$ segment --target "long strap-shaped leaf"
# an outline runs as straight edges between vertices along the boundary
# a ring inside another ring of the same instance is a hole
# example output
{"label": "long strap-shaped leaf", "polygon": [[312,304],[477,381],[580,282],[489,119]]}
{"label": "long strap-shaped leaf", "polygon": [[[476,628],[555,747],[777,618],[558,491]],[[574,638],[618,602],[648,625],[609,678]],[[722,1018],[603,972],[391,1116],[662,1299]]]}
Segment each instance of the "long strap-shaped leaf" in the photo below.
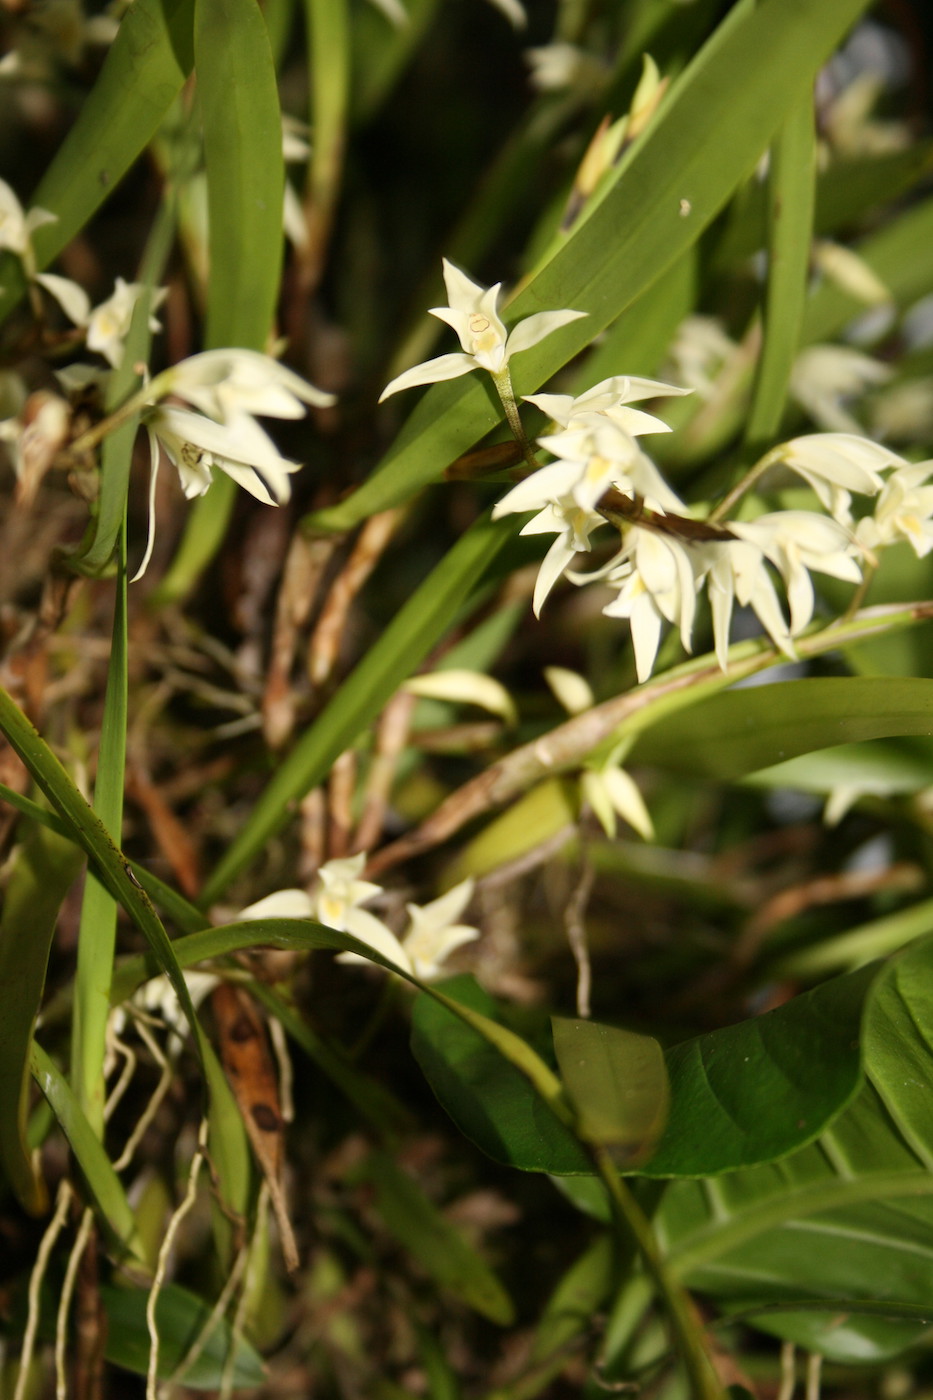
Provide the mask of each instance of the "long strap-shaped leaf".
{"label": "long strap-shaped leaf", "polygon": [[746,444],[754,450],[769,444],[779,429],[789,377],[798,348],[807,289],[815,200],[816,140],[812,92],[809,83],[789,112],[772,149],[769,179],[769,258],[768,281],[764,312],[764,340],[746,433]]}
{"label": "long strap-shaped leaf", "polygon": [[43,1179],[34,1172],[26,1136],[26,1114],[32,1032],[44,989],[48,957],[61,905],[82,864],[82,853],[69,841],[41,827],[34,828],[20,847],[5,892],[0,928],[0,1163],[21,1205],[33,1214],[43,1213],[48,1203]]}
{"label": "long strap-shaped leaf", "polygon": [[[282,266],[284,175],[281,116],[274,63],[266,24],[256,0],[196,0],[194,16],[195,64],[203,123],[208,194],[210,271],[205,338],[206,348],[237,346],[264,351],[274,317]],[[235,482],[219,473],[207,495],[198,501],[190,517],[176,561],[157,592],[160,601],[183,597],[220,547],[237,497]]]}
{"label": "long strap-shaped leaf", "polygon": [[68,826],[74,839],[94,863],[105,886],[126,911],[147,939],[158,967],[169,978],[194,1033],[196,1046],[201,1050],[202,1034],[184,978],[165,930],[124,855],[114,843],[100,819],[91,808],[55,755],[4,688],[0,687],[0,729],[23,762],[38,786]]}
{"label": "long strap-shaped leaf", "polygon": [[[116,938],[118,904],[112,892],[94,870],[89,870],[84,890],[79,928],[72,1037],[71,1082],[78,1100],[95,1131],[103,1137],[105,1089],[103,1072],[109,1004],[109,990]],[[93,807],[106,830],[119,844],[122,829],[128,698],[126,539],[125,527],[120,530],[118,573]],[[131,451],[132,442],[115,445],[112,440],[108,445],[111,451]]]}

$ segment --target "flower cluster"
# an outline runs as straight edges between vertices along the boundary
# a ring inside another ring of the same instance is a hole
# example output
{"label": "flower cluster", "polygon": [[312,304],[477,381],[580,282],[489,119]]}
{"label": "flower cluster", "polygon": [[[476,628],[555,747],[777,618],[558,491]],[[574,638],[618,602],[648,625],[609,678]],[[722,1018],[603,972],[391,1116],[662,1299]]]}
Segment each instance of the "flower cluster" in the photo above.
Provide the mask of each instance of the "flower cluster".
{"label": "flower cluster", "polygon": [[[391,381],[382,397],[411,386],[455,377],[480,367],[490,374],[532,470],[494,507],[493,517],[534,512],[520,533],[554,535],[538,573],[533,602],[536,615],[561,576],[578,585],[597,579],[617,592],[602,611],[629,620],[639,681],[651,676],[665,625],[677,627],[684,649],[690,650],[699,591],[708,590],[716,657],[725,670],[734,605],[751,608],[776,646],[793,658],[795,637],[811,623],[816,605],[812,572],[857,585],[880,548],[906,539],[920,556],[933,549],[933,460],[915,465],[855,430],[858,426],[840,401],[889,376],[886,368],[857,353],[816,346],[801,359],[793,390],[832,431],[797,437],[768,453],[711,518],[696,518],[665,481],[640,444],[643,437],[670,430],[662,420],[632,404],[692,392],[675,384],[624,376],[609,377],[578,396],[545,393],[527,396],[554,424],[536,443],[552,459],[542,466],[524,435],[507,378],[508,356],[533,345],[582,313],[569,310],[536,313],[507,331],[498,311],[501,283],[486,290],[445,260],[443,271],[451,305],[432,311],[457,331],[463,351],[419,364]],[[797,474],[811,489],[821,510],[783,510],[732,520],[721,518],[771,467]],[[618,532],[618,547],[606,564],[585,574],[573,570],[577,556],[593,551],[595,533],[610,525]],[[877,498],[875,512],[855,522],[852,495]],[[784,586],[787,616],[780,601],[776,579]],[[702,390],[702,375],[691,379]]]}
{"label": "flower cluster", "polygon": [[[403,971],[424,981],[436,979],[450,954],[464,944],[479,937],[479,929],[458,922],[472,897],[473,881],[469,878],[426,905],[407,904],[408,926],[400,940],[382,920],[362,906],[383,894],[382,887],[361,878],[367,855],[363,854],[328,861],[320,867],[316,889],[310,895],[300,888],[278,891],[244,910],[240,918],[252,919],[276,917],[311,918],[334,930],[351,934]],[[340,962],[361,963],[367,960],[360,955],[347,952],[337,956]]]}

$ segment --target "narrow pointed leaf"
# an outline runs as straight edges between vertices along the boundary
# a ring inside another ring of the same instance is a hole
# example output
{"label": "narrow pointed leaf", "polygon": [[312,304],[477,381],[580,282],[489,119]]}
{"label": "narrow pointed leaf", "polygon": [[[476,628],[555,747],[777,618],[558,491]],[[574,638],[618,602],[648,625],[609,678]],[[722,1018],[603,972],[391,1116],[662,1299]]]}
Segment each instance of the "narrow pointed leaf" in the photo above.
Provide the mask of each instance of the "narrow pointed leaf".
{"label": "narrow pointed leaf", "polygon": [[6,885],[0,927],[0,1163],[21,1205],[33,1214],[43,1213],[48,1201],[43,1180],[35,1174],[26,1137],[27,1091],[30,1079],[29,1062],[33,1029],[43,994],[49,952],[61,905],[83,862],[83,853],[72,842],[43,828],[34,828],[24,840]]}
{"label": "narrow pointed leaf", "polygon": [[43,1049],[33,1040],[30,1056],[30,1067],[33,1078],[48,1102],[73,1152],[83,1179],[100,1220],[111,1236],[113,1245],[119,1253],[131,1256],[135,1263],[145,1266],[143,1249],[137,1231],[135,1218],[120,1181],[100,1140],[85,1116],[61,1073]]}

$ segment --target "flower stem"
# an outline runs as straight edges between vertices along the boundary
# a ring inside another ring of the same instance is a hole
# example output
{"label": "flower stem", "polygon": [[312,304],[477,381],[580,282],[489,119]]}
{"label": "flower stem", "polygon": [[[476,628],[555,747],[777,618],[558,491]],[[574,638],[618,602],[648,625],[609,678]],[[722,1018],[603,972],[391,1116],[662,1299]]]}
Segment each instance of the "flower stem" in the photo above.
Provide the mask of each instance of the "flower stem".
{"label": "flower stem", "polygon": [[763,476],[765,472],[779,460],[779,452],[771,451],[762,457],[713,510],[707,518],[709,523],[715,523],[723,519],[747,491]]}
{"label": "flower stem", "polygon": [[507,363],[501,370],[492,373],[492,378],[498,395],[503,406],[508,424],[522,450],[525,460],[533,472],[539,467],[533,446],[524,431]]}

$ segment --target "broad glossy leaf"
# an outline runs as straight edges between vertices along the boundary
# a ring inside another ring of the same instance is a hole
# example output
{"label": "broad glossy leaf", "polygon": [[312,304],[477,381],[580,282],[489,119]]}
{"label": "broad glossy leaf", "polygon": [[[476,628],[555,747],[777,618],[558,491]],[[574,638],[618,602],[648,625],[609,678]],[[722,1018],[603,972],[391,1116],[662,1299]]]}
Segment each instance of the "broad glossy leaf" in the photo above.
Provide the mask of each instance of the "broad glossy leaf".
{"label": "broad glossy leaf", "polygon": [[639,737],[634,750],[635,760],[690,773],[694,776],[725,780],[734,779],[805,753],[843,743],[902,735],[929,735],[933,726],[933,681],[914,678],[831,678],[801,680],[724,692],[692,706],[689,725],[679,715],[659,722]]}
{"label": "broad glossy leaf", "polygon": [[918,1156],[933,1170],[933,939],[925,938],[895,957],[880,978],[867,1007],[865,1023],[865,1060],[867,1073],[892,1116]]}
{"label": "broad glossy leaf", "polygon": [[[104,1284],[100,1291],[107,1322],[105,1352],[107,1359],[116,1365],[142,1376],[147,1374],[150,1346],[146,1317],[149,1291]],[[176,1284],[166,1284],[160,1293],[156,1306],[156,1320],[160,1341],[158,1375],[161,1380],[169,1380],[210,1319],[211,1304]],[[221,1319],[212,1328],[198,1357],[184,1373],[182,1384],[193,1389],[219,1389],[224,1378],[224,1370],[233,1344],[232,1331],[227,1319]],[[241,1334],[237,1339],[232,1368],[232,1378],[235,1388],[260,1387],[266,1378],[266,1367],[255,1350]]]}
{"label": "broad glossy leaf", "polygon": [[374,1187],[376,1209],[387,1227],[437,1283],[482,1315],[501,1325],[507,1325],[514,1320],[514,1305],[499,1279],[454,1226],[450,1224],[419,1187],[386,1153],[376,1152],[365,1163],[360,1175]]}
{"label": "broad glossy leaf", "polygon": [[[863,1002],[876,970],[868,969],[848,977],[834,980],[765,1015],[693,1039],[664,1051],[671,1094],[666,1128],[649,1160],[635,1168],[639,1176],[708,1176],[787,1156],[814,1139],[851,1099],[860,1084],[859,1031]],[[527,1081],[501,1064],[494,1050],[439,1007],[418,999],[413,1014],[412,1049],[439,1100],[464,1133],[493,1158],[526,1170],[546,1171],[554,1175],[591,1171],[593,1166],[571,1132],[543,1110]],[[469,978],[457,978],[447,990],[493,1017],[496,1004]],[[617,1083],[625,1091],[625,1051]],[[814,1062],[822,1066],[818,1077],[811,1072]]]}
{"label": "broad glossy leaf", "polygon": [[708,1176],[787,1156],[815,1138],[855,1095],[861,1082],[859,1036],[864,1001],[877,969],[871,968],[826,983],[770,1012],[670,1047],[665,1053],[671,1078],[671,1105],[667,1128],[654,1154],[638,1172],[651,1176]]}
{"label": "broad glossy leaf", "polygon": [[881,797],[916,791],[933,784],[933,748],[924,738],[867,741],[854,744],[841,744],[825,750],[817,750],[757,771],[746,780],[753,786],[794,789],[824,796],[839,788],[849,788],[860,794]]}
{"label": "broad glossy leaf", "polygon": [[48,1205],[43,1178],[36,1175],[26,1137],[27,1092],[30,1079],[29,1059],[34,1025],[43,995],[49,952],[61,906],[84,861],[81,851],[64,837],[37,826],[22,841],[6,883],[0,927],[0,1163],[21,1205],[31,1213],[42,1214]]}
{"label": "broad glossy leaf", "polygon": [[[656,1223],[671,1266],[681,1281],[730,1308],[754,1313],[754,1305],[801,1300],[799,1312],[761,1315],[757,1325],[842,1360],[871,1360],[893,1355],[929,1332],[933,1316],[933,1183],[930,1117],[927,1102],[931,1071],[929,986],[930,940],[895,959],[869,995],[865,1018],[865,1061],[868,1081],[857,1098],[812,1145],[778,1163],[703,1182],[676,1182],[667,1189]],[[863,1300],[870,1311],[887,1306],[889,1317],[862,1316],[857,1305]],[[803,1301],[810,1297],[820,1310],[807,1313]],[[904,1320],[898,1320],[898,1305],[904,1305]]]}
{"label": "broad glossy leaf", "polygon": [[661,1046],[655,1039],[617,1027],[579,1018],[551,1017],[555,1054],[565,1087],[576,1114],[576,1132],[584,1141],[606,1147],[619,1167],[629,1167],[650,1156],[664,1130],[670,1102],[670,1083]]}
{"label": "broad glossy leaf", "polygon": [[[411,1048],[436,1097],[466,1137],[495,1160],[520,1169],[565,1174],[593,1172],[592,1161],[571,1130],[551,1112],[521,1074],[470,1028],[444,1007],[424,996],[417,998],[413,1008]],[[493,1019],[497,1014],[496,1002],[468,975],[444,983],[445,994]]]}

